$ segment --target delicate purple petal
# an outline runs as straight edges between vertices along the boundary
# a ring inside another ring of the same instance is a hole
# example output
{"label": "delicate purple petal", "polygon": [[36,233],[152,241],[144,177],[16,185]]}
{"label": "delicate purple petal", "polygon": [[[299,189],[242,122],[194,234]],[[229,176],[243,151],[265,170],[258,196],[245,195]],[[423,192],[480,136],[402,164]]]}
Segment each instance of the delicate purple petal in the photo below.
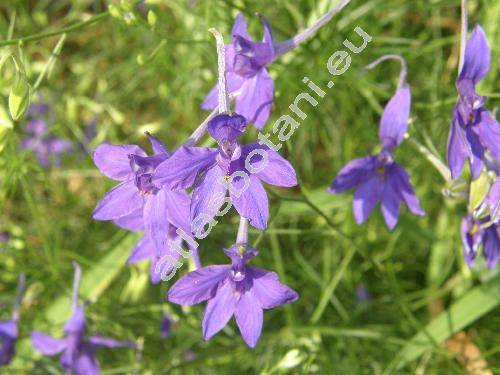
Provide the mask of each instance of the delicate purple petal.
{"label": "delicate purple petal", "polygon": [[0,321],[0,338],[7,338],[16,339],[18,336],[18,328],[16,322],[13,320],[6,320],[4,321]]}
{"label": "delicate purple petal", "polygon": [[84,310],[83,305],[79,305],[73,312],[72,316],[70,318],[66,323],[63,330],[67,333],[74,333],[76,338],[78,336],[83,336],[85,329],[85,321]]}
{"label": "delicate purple petal", "polygon": [[254,348],[261,334],[263,322],[263,311],[257,299],[253,295],[251,291],[249,291],[242,294],[237,304],[235,312],[235,316],[238,327],[243,338],[249,347]]}
{"label": "delicate purple petal", "polygon": [[143,231],[144,229],[143,213],[143,209],[141,208],[128,215],[115,220],[114,219],[114,223],[123,229],[136,232],[139,231]]}
{"label": "delicate purple petal", "polygon": [[478,249],[482,241],[482,234],[480,229],[473,219],[470,215],[463,217],[461,224],[461,235],[463,251],[464,258],[467,264],[471,267],[475,258],[477,254]]}
{"label": "delicate purple petal", "polygon": [[457,179],[460,175],[463,168],[464,163],[468,156],[469,152],[469,148],[465,132],[459,124],[458,115],[455,109],[451,125],[450,130],[448,141],[448,149],[447,154],[448,164],[450,169],[451,175],[453,179]]}
{"label": "delicate purple petal", "polygon": [[[221,207],[227,194],[226,186],[222,182],[225,174],[219,166],[216,165],[209,169],[198,185],[193,191],[191,205],[191,219],[194,224],[199,222],[200,218],[206,219],[215,217],[218,211]],[[193,232],[198,232],[200,228],[194,228]]]}
{"label": "delicate purple petal", "polygon": [[477,134],[468,126],[465,133],[470,147],[469,162],[471,170],[471,175],[473,179],[477,179],[481,173],[483,169],[484,165],[484,149],[481,143]]}
{"label": "delicate purple petal", "polygon": [[104,175],[112,179],[123,181],[133,178],[134,174],[130,165],[129,155],[132,154],[142,156],[146,156],[145,152],[136,145],[124,145],[118,146],[107,144],[102,144],[94,151],[93,158],[95,164]]}
{"label": "delicate purple petal", "polygon": [[131,253],[131,254],[127,260],[127,263],[134,263],[150,259],[156,255],[156,249],[154,243],[150,240],[149,236],[145,235],[137,242]]}
{"label": "delicate purple petal", "polygon": [[127,341],[119,341],[109,338],[104,337],[97,335],[96,335],[89,337],[88,342],[91,346],[100,347],[112,348],[127,347],[136,348],[136,344],[129,340]]}
{"label": "delicate purple petal", "polygon": [[500,225],[493,225],[486,229],[484,234],[483,245],[483,253],[487,266],[491,269],[496,267],[500,259]]}
{"label": "delicate purple petal", "polygon": [[0,366],[4,366],[10,363],[15,354],[15,346],[16,340],[8,337],[4,337],[0,342],[1,343],[0,350]]}
{"label": "delicate purple petal", "polygon": [[[233,192],[230,192],[231,199],[235,208],[241,216],[248,219],[251,225],[260,230],[266,230],[269,211],[268,200],[266,191],[257,177],[253,175],[249,175],[249,185],[247,189],[243,191],[238,198]],[[242,191],[244,183],[243,178],[237,177],[233,181],[233,187],[238,191]]]}
{"label": "delicate purple petal", "polygon": [[[176,266],[181,255],[179,251],[175,250],[180,248],[182,244],[182,240],[180,237],[175,239],[170,239],[164,247],[160,251],[157,255],[153,256],[151,260],[150,273],[150,279],[152,284],[157,284],[166,279],[176,267]],[[173,241],[177,247],[172,246]]]}
{"label": "delicate purple petal", "polygon": [[246,120],[244,117],[237,114],[219,114],[212,119],[208,124],[208,131],[211,137],[215,139],[218,143],[220,145],[226,142],[232,143],[236,141],[239,136],[243,133],[247,124]]}
{"label": "delicate purple petal", "polygon": [[404,168],[395,163],[394,163],[388,172],[390,184],[412,213],[419,216],[423,216],[426,214],[421,207],[420,203],[410,182],[409,176]]}
{"label": "delicate purple petal", "polygon": [[84,346],[76,358],[76,361],[74,365],[74,369],[77,375],[100,375],[101,372],[99,364],[91,348],[87,346]]}
{"label": "delicate purple petal", "polygon": [[190,208],[191,203],[191,199],[187,193],[183,191],[171,191],[167,190],[164,192],[167,211],[167,218],[170,223],[176,227],[183,229],[187,233],[191,233]]}
{"label": "delicate purple petal", "polygon": [[143,198],[139,193],[133,180],[124,182],[110,190],[98,204],[93,213],[93,218],[96,220],[115,220],[124,217],[141,208],[143,204]]}
{"label": "delicate purple petal", "polygon": [[47,130],[47,126],[45,121],[44,120],[36,119],[32,119],[30,120],[29,120],[26,126],[26,131],[32,135],[36,137],[38,137],[44,134]]}
{"label": "delicate purple petal", "polygon": [[269,45],[273,50],[273,55],[274,53],[274,45],[272,32],[272,28],[267,18],[262,15],[261,14],[261,18],[263,25],[263,42]]}
{"label": "delicate purple petal", "polygon": [[157,194],[146,197],[144,208],[144,221],[146,232],[155,245],[158,252],[166,243],[169,226],[169,222],[167,218],[167,213],[166,194],[164,189],[161,189]]}
{"label": "delicate purple petal", "polygon": [[410,111],[411,98],[409,85],[405,85],[405,86],[397,90],[396,94],[392,97],[386,106],[382,115],[379,133],[379,137],[381,144],[384,149],[389,151],[401,143],[407,130]]}
{"label": "delicate purple petal", "polygon": [[168,188],[176,190],[189,188],[193,185],[199,173],[203,172],[215,163],[215,159],[218,152],[217,149],[198,147],[186,147],[182,146],[171,157],[158,166],[153,177],[153,183],[164,185]]}
{"label": "delicate purple petal", "polygon": [[384,187],[381,198],[381,210],[386,224],[388,228],[392,230],[396,225],[398,220],[400,203],[400,197],[393,188],[390,184],[385,184]]}
{"label": "delicate purple petal", "polygon": [[485,201],[489,208],[490,212],[490,216],[493,222],[498,222],[500,218],[500,177],[497,177],[496,181],[492,184],[490,188],[487,196]]}
{"label": "delicate purple petal", "polygon": [[260,305],[264,309],[269,309],[273,308],[296,301],[299,297],[295,291],[279,281],[278,275],[273,272],[248,266],[247,268],[251,275],[253,283],[251,290],[252,294],[256,297]]}
{"label": "delicate purple petal", "polygon": [[223,265],[215,265],[213,266],[204,267],[198,270],[189,273],[180,278],[170,289],[166,298],[171,302],[181,305],[193,305],[204,301],[213,297],[215,294],[220,282],[226,278],[231,266]]}
{"label": "delicate purple petal", "polygon": [[500,160],[500,124],[492,117],[488,111],[484,110],[480,112],[480,122],[473,126],[477,132],[479,136],[481,142],[491,153],[495,159]]}
{"label": "delicate purple petal", "polygon": [[483,30],[480,25],[477,25],[472,32],[466,44],[463,68],[462,69],[459,76],[458,81],[469,79],[475,84],[485,77],[490,68],[490,63],[491,55],[489,45]]}
{"label": "delicate purple petal", "polygon": [[253,123],[257,129],[262,129],[269,117],[274,97],[274,81],[268,73],[266,69],[262,68],[255,76],[250,79],[247,79],[238,91],[238,94],[235,99],[236,103],[235,107],[235,111],[245,117],[249,123]]}
{"label": "delicate purple petal", "polygon": [[[250,164],[254,170],[260,170],[253,174],[264,182],[271,185],[285,187],[297,186],[297,180],[295,171],[292,165],[277,152],[264,145],[260,145],[259,143],[253,143],[242,147],[242,157],[246,164]],[[265,162],[262,154],[266,154],[267,162],[265,166],[261,164]],[[251,157],[248,155],[253,152]]]}
{"label": "delicate purple petal", "polygon": [[373,156],[367,156],[369,157],[360,158],[352,160],[342,168],[327,191],[333,194],[337,194],[357,186],[373,176],[375,165]]}
{"label": "delicate purple petal", "polygon": [[384,182],[376,175],[359,185],[354,194],[353,209],[355,220],[357,224],[361,224],[366,221],[376,204],[380,201],[382,192],[384,187]]}
{"label": "delicate purple petal", "polygon": [[50,356],[58,354],[63,351],[66,347],[66,341],[64,338],[58,339],[52,337],[44,333],[37,331],[32,331],[30,335],[32,345],[43,355]]}
{"label": "delicate purple petal", "polygon": [[215,296],[209,300],[205,311],[202,324],[204,340],[208,340],[225,327],[228,322],[231,318],[235,310],[236,304],[236,297],[234,294],[231,282],[227,280],[220,285],[220,286],[217,290]]}
{"label": "delicate purple petal", "polygon": [[233,25],[232,31],[232,35],[238,35],[250,40],[252,39],[248,33],[247,28],[247,23],[242,13],[239,13],[237,16]]}
{"label": "delicate purple petal", "polygon": [[164,313],[161,321],[160,328],[160,337],[163,339],[168,338],[170,334],[171,322],[169,316],[165,313]]}
{"label": "delicate purple petal", "polygon": [[169,155],[169,153],[167,149],[164,144],[159,138],[152,135],[148,132],[146,132],[146,135],[151,144],[153,151],[154,154],[156,155],[160,154]]}

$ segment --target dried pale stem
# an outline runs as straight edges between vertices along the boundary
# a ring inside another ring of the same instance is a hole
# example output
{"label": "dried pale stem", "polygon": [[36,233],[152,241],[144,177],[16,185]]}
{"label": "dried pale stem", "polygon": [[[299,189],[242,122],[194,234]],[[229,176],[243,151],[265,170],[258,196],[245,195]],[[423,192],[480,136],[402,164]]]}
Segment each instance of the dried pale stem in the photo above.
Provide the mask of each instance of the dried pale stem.
{"label": "dried pale stem", "polygon": [[236,243],[241,244],[246,244],[248,241],[248,219],[245,218],[240,216],[240,221],[238,230],[237,234]]}
{"label": "dried pale stem", "polygon": [[407,65],[405,60],[401,55],[393,54],[390,54],[382,56],[371,63],[365,66],[365,69],[372,69],[377,66],[377,65],[383,61],[391,59],[399,61],[401,65],[401,69],[398,84],[398,89],[402,88],[405,85],[406,81],[407,69]]}
{"label": "dried pale stem", "polygon": [[74,276],[73,286],[72,297],[72,306],[73,312],[77,310],[78,304],[78,293],[81,276],[81,269],[79,265],[75,260],[73,263],[74,271],[75,269]]}

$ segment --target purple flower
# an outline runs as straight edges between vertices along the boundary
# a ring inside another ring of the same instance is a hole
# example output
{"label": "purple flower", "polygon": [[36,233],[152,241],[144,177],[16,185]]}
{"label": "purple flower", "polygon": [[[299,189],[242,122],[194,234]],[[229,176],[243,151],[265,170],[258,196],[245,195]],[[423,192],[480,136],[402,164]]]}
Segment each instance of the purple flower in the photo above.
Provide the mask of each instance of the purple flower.
{"label": "purple flower", "polygon": [[136,345],[130,341],[124,342],[111,339],[96,335],[85,338],[85,327],[84,306],[78,304],[77,297],[80,269],[76,265],[75,276],[75,281],[73,287],[73,311],[72,315],[65,325],[64,330],[65,336],[62,338],[54,338],[44,333],[37,331],[32,331],[31,336],[31,341],[33,345],[42,355],[49,356],[60,354],[60,365],[66,372],[70,373],[74,372],[79,375],[96,375],[100,374],[100,367],[94,353],[96,348],[103,347],[109,348],[126,347],[136,348]]}
{"label": "purple flower", "polygon": [[486,97],[478,95],[475,90],[475,85],[485,77],[490,67],[490,49],[482,27],[478,25],[473,31],[465,47],[464,63],[456,82],[459,97],[453,113],[448,142],[448,162],[451,172],[452,178],[455,179],[459,177],[465,162],[468,158],[473,179],[479,176],[483,168],[485,160],[484,156],[485,150],[489,150],[495,159],[500,159],[500,126],[497,122],[484,107]]}
{"label": "purple flower", "polygon": [[13,319],[10,320],[0,321],[0,338],[1,342],[0,355],[0,366],[4,366],[9,364],[15,353],[14,348],[15,343],[18,337],[18,322]]}
{"label": "purple flower", "polygon": [[218,148],[191,147],[182,147],[168,159],[158,166],[152,181],[159,185],[163,185],[170,189],[184,189],[195,185],[190,206],[193,233],[198,233],[205,223],[211,220],[218,214],[218,210],[226,203],[226,196],[229,192],[230,201],[241,216],[247,218],[254,227],[261,230],[266,229],[269,210],[267,195],[263,186],[262,182],[277,186],[288,187],[295,186],[297,182],[295,172],[291,164],[270,148],[256,143],[240,146],[237,140],[244,130],[247,122],[243,116],[236,114],[231,115],[223,114],[213,118],[208,125],[209,134],[218,142]]}
{"label": "purple flower", "polygon": [[43,167],[47,167],[52,164],[58,165],[60,162],[59,155],[69,152],[72,148],[72,144],[67,140],[50,136],[48,132],[46,121],[46,116],[48,112],[48,106],[44,104],[33,104],[28,111],[29,116],[29,120],[26,127],[27,136],[22,141],[20,147],[22,149],[31,149],[35,154],[39,162]]}
{"label": "purple flower", "polygon": [[493,222],[498,223],[500,222],[500,177],[497,177],[491,186],[485,199],[485,202],[488,208],[489,208],[490,216]]}
{"label": "purple flower", "polygon": [[337,175],[328,191],[333,194],[337,194],[352,188],[356,189],[354,194],[353,209],[356,222],[360,224],[366,221],[375,205],[380,202],[383,216],[387,226],[391,229],[395,227],[398,221],[400,202],[403,201],[411,212],[420,216],[425,215],[416,196],[408,175],[404,168],[397,164],[392,153],[393,149],[402,141],[407,129],[410,110],[410,87],[406,85],[398,90],[388,103],[383,112],[379,131],[379,139],[383,150],[377,155],[372,155],[350,161]]}
{"label": "purple flower", "polygon": [[95,164],[104,175],[121,183],[108,192],[93,211],[93,218],[97,220],[112,220],[122,227],[132,230],[141,230],[145,229],[149,239],[154,243],[159,252],[165,246],[170,224],[183,229],[188,233],[190,227],[188,218],[185,213],[189,206],[190,199],[185,192],[162,189],[152,181],[153,174],[158,165],[168,159],[170,155],[161,141],[157,138],[147,134],[152,146],[154,154],[149,156],[137,145],[124,145],[118,146],[106,144],[100,145],[94,153],[93,158]]}
{"label": "purple flower", "polygon": [[162,318],[160,326],[160,337],[163,339],[168,338],[170,334],[171,322],[169,316],[165,313]]}
{"label": "purple flower", "polygon": [[1,344],[0,351],[0,367],[8,365],[11,361],[15,353],[15,344],[18,338],[18,326],[20,315],[20,307],[22,296],[24,292],[25,282],[25,278],[24,274],[19,275],[18,290],[11,319],[8,320],[0,321],[0,340]]}
{"label": "purple flower", "polygon": [[[254,41],[247,32],[247,24],[242,14],[238,14],[232,29],[232,41],[226,48],[227,85],[230,94],[235,94],[235,111],[245,117],[259,129],[263,127],[269,117],[274,97],[274,82],[265,67],[272,62],[275,57],[275,51],[273,43],[271,28],[267,21],[263,21],[264,34],[262,43]],[[218,105],[218,85],[216,85],[207,96],[202,104],[202,109],[215,109]]]}
{"label": "purple flower", "polygon": [[208,266],[189,273],[180,278],[169,291],[167,297],[169,301],[177,304],[189,306],[208,301],[202,324],[204,340],[208,340],[222,329],[234,315],[241,334],[245,342],[252,348],[256,345],[261,333],[263,321],[263,309],[269,309],[293,302],[298,299],[298,293],[278,281],[278,277],[275,273],[247,265],[248,260],[256,256],[258,251],[250,247],[237,244],[223,251],[231,258],[231,265],[218,265]]}
{"label": "purple flower", "polygon": [[479,220],[475,220],[471,215],[467,215],[462,219],[461,226],[461,233],[464,259],[470,268],[472,266],[481,245],[483,246],[483,256],[486,262],[487,266],[491,269],[495,267],[500,259],[500,224],[489,223],[490,219],[488,216]]}

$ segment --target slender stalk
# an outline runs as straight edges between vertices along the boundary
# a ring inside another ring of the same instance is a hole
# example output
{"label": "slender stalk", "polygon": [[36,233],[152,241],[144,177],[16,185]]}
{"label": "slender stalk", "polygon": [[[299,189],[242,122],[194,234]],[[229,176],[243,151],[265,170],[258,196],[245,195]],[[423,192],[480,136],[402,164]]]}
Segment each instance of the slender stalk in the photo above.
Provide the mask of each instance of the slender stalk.
{"label": "slender stalk", "polygon": [[465,50],[466,46],[467,38],[468,25],[467,4],[467,0],[461,0],[461,27],[460,52],[458,70],[459,75],[464,63]]}
{"label": "slender stalk", "polygon": [[427,158],[427,159],[438,171],[446,182],[451,182],[451,175],[450,171],[446,165],[427,148],[412,137],[408,137],[408,139],[413,146],[423,155]]}
{"label": "slender stalk", "polygon": [[292,38],[283,42],[278,43],[274,45],[277,58],[293,49],[297,46],[302,43],[316,33],[318,29],[319,29],[327,23],[347,5],[349,4],[350,0],[342,0],[337,6],[328,12],[318,19],[315,23]]}
{"label": "slender stalk", "polygon": [[240,216],[240,220],[236,241],[237,244],[246,244],[248,241],[248,219],[245,218]]}
{"label": "slender stalk", "polygon": [[33,88],[32,90],[35,91],[39,86],[42,82],[48,71],[51,70],[56,60],[59,56],[65,41],[67,33],[63,33],[53,50],[49,58],[44,66],[42,71],[37,78],[36,82],[34,83]]}
{"label": "slender stalk", "polygon": [[17,322],[19,321],[20,313],[20,309],[23,293],[24,295],[25,283],[25,274],[21,273],[18,280],[18,285],[16,299],[14,305],[12,317],[13,322]]}
{"label": "slender stalk", "polygon": [[72,294],[72,308],[73,312],[77,310],[78,304],[78,293],[81,276],[81,269],[79,265],[76,261],[73,261],[73,266],[75,270],[74,275],[73,287]]}
{"label": "slender stalk", "polygon": [[221,33],[215,28],[210,28],[209,30],[214,36],[216,40],[217,47],[218,61],[218,101],[219,113],[225,113],[229,111],[229,107],[228,105],[229,101],[228,94],[226,78],[225,59],[225,47],[223,37]]}
{"label": "slender stalk", "polygon": [[405,60],[401,55],[393,54],[387,54],[389,55],[384,55],[377,59],[371,63],[365,66],[365,69],[369,69],[368,70],[372,69],[377,66],[377,65],[383,61],[387,60],[392,59],[399,61],[401,65],[401,69],[398,84],[398,89],[402,88],[405,85],[406,81],[407,69],[407,65]]}
{"label": "slender stalk", "polygon": [[80,30],[84,28],[100,21],[104,19],[109,16],[109,13],[106,11],[93,16],[88,19],[84,21],[78,22],[70,26],[65,27],[59,30],[58,30],[36,34],[29,36],[1,41],[0,42],[0,47],[10,45],[14,45],[20,43],[24,43],[36,41],[44,39],[50,37],[66,33],[69,33]]}

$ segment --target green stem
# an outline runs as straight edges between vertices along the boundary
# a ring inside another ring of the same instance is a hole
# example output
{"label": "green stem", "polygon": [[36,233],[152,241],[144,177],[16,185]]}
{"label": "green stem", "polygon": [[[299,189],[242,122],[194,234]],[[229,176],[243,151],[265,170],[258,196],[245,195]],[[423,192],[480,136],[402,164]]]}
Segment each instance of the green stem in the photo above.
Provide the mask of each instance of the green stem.
{"label": "green stem", "polygon": [[435,166],[438,171],[446,182],[451,182],[451,175],[449,170],[447,166],[427,148],[412,137],[409,137],[408,140],[421,154],[425,156],[430,163]]}
{"label": "green stem", "polygon": [[109,13],[106,11],[93,16],[88,19],[84,21],[78,22],[70,26],[65,27],[59,30],[58,30],[36,34],[29,36],[19,38],[4,40],[6,41],[0,41],[0,47],[10,45],[14,45],[20,43],[24,43],[36,41],[44,39],[50,37],[66,33],[70,33],[84,28],[93,24],[109,16]]}

